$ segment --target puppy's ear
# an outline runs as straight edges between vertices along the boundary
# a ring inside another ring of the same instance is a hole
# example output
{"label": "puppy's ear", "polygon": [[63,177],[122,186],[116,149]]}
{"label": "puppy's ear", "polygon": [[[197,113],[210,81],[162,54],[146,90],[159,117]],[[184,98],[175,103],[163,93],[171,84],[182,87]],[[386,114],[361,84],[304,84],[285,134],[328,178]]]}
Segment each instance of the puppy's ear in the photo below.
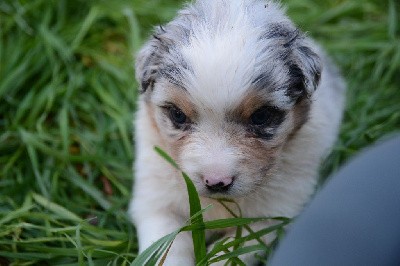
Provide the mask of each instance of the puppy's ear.
{"label": "puppy's ear", "polygon": [[321,59],[314,50],[313,45],[307,41],[304,37],[299,37],[296,42],[292,46],[292,61],[289,65],[289,76],[291,77],[292,83],[289,89],[288,93],[291,97],[296,98],[303,96],[310,97],[317,88],[319,84],[321,75],[322,69]]}
{"label": "puppy's ear", "polygon": [[152,88],[159,74],[160,67],[162,62],[162,55],[166,48],[167,49],[166,45],[159,36],[162,34],[162,28],[160,28],[144,46],[138,53],[136,57],[136,61],[135,68],[136,78],[140,85],[140,93],[143,93]]}

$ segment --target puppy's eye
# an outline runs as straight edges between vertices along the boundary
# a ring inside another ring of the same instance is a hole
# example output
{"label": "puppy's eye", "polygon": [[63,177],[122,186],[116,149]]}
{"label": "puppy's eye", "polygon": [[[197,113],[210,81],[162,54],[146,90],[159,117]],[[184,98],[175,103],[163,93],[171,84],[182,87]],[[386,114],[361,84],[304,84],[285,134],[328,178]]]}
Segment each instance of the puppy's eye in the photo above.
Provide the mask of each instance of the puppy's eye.
{"label": "puppy's eye", "polygon": [[187,117],[183,112],[183,111],[178,108],[174,106],[172,106],[168,108],[169,116],[172,122],[178,125],[181,125],[187,123],[188,118]]}
{"label": "puppy's eye", "polygon": [[279,125],[282,121],[284,117],[284,112],[274,107],[264,106],[255,111],[250,117],[250,123],[255,126],[272,126]]}

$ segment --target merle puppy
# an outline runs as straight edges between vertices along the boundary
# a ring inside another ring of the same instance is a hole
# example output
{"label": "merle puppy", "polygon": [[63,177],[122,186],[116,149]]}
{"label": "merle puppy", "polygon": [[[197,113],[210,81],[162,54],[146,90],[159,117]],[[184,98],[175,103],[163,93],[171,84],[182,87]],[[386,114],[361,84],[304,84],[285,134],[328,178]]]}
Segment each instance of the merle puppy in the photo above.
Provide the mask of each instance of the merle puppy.
{"label": "merle puppy", "polygon": [[[189,210],[186,187],[180,174],[155,153],[153,146],[159,146],[172,156],[183,170],[189,175],[201,196],[203,206],[213,203],[213,208],[203,214],[207,220],[227,218],[231,215],[214,199],[221,197],[235,199],[245,217],[272,217],[279,216],[292,217],[297,215],[314,190],[319,164],[329,151],[336,138],[341,119],[343,106],[344,83],[336,69],[323,52],[312,40],[295,27],[279,4],[273,1],[251,0],[199,0],[183,8],[172,22],[156,29],[154,34],[137,55],[136,64],[136,74],[141,94],[139,98],[136,120],[136,153],[134,190],[130,211],[137,228],[140,251],[144,250],[156,240],[182,226],[189,217]],[[165,265],[194,265],[194,258],[191,234],[186,232],[179,235],[172,246]],[[255,260],[254,254],[246,254],[242,259],[250,266]],[[253,225],[253,230],[259,230],[270,225],[266,222]],[[233,229],[219,232],[228,235],[235,235]],[[266,242],[271,241],[270,237],[264,237]]]}

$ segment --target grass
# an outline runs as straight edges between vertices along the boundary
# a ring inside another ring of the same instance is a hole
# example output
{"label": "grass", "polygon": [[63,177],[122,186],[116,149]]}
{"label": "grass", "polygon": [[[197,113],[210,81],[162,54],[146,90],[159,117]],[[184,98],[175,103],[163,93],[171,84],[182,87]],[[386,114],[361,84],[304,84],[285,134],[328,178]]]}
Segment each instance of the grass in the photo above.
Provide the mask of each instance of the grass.
{"label": "grass", "polygon": [[[132,180],[131,164],[133,159],[132,122],[137,86],[134,79],[132,55],[144,41],[152,26],[170,20],[182,1],[140,0],[122,1],[44,0],[0,1],[0,265],[129,265],[137,256],[137,241],[134,229],[126,214]],[[400,5],[399,1],[359,0],[284,0],[294,21],[324,46],[341,68],[348,83],[347,107],[339,140],[331,155],[323,165],[321,172],[324,178],[364,148],[381,138],[400,131]]]}

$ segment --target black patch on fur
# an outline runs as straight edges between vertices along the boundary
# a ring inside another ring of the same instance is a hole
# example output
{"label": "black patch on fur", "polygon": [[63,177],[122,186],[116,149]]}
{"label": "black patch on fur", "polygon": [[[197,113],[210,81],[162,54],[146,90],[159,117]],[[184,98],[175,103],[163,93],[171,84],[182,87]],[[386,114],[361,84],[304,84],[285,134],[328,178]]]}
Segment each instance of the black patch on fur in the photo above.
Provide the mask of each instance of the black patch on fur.
{"label": "black patch on fur", "polygon": [[[306,81],[305,75],[298,64],[299,60],[298,61],[295,56],[297,48],[299,50],[298,44],[302,40],[303,36],[300,30],[284,23],[274,23],[269,25],[265,32],[261,37],[261,39],[276,39],[277,49],[274,50],[276,60],[281,62],[287,66],[289,74],[289,78],[288,83],[284,86],[286,90],[286,95],[290,97],[293,101],[297,101],[299,97],[307,94]],[[281,86],[281,85],[271,83],[275,80],[270,75],[263,73],[256,78],[253,82],[258,88],[276,87],[272,89],[277,90],[276,86]],[[304,49],[299,51],[305,55],[310,54],[311,50]]]}
{"label": "black patch on fur", "polygon": [[301,69],[296,64],[293,64],[289,65],[289,75],[290,79],[289,81],[289,85],[286,92],[286,95],[290,97],[293,101],[297,101],[301,96],[305,96],[307,93],[305,86],[305,77]]}
{"label": "black patch on fur", "polygon": [[308,47],[306,46],[302,46],[298,47],[299,52],[306,56],[311,62],[310,61],[310,66],[314,75],[312,79],[313,84],[312,85],[316,88],[318,85],[320,81],[321,75],[321,69],[319,60],[319,56]]}
{"label": "black patch on fur", "polygon": [[261,39],[279,39],[283,41],[283,47],[285,48],[289,48],[295,43],[297,39],[301,37],[301,31],[296,28],[289,27],[288,25],[281,23],[274,23],[270,25],[269,25],[267,30],[265,32],[261,37]]}
{"label": "black patch on fur", "polygon": [[187,64],[183,60],[179,60],[179,58],[175,58],[177,62],[166,62],[165,56],[173,52],[174,46],[176,46],[175,40],[171,39],[170,32],[175,32],[174,36],[180,36],[183,38],[177,38],[181,43],[189,40],[190,33],[190,29],[172,24],[168,24],[164,27],[160,26],[156,28],[156,32],[152,35],[151,44],[151,53],[146,60],[143,67],[145,70],[141,78],[141,88],[140,92],[143,93],[150,89],[152,89],[157,79],[161,77],[165,78],[170,82],[184,89],[184,87],[181,81],[182,74],[176,65],[184,69],[187,69]]}
{"label": "black patch on fur", "polygon": [[182,82],[182,74],[180,70],[180,69],[175,66],[170,65],[160,69],[160,76],[166,79],[172,84],[176,85],[178,87],[184,89],[182,90],[186,90],[183,83]]}
{"label": "black patch on fur", "polygon": [[[320,80],[320,65],[319,58],[309,47],[302,45],[304,37],[300,30],[284,23],[276,23],[270,25],[262,37],[268,39],[276,39],[278,43],[276,45],[281,48],[276,49],[276,60],[279,60],[288,67],[288,71],[289,77],[286,94],[288,96],[294,101],[298,101],[302,97],[311,95],[311,88],[316,88]],[[268,79],[262,75],[256,79],[256,83],[263,83],[263,87],[266,87],[273,79]],[[296,58],[300,54],[303,59]],[[306,76],[307,75],[313,75],[312,77]],[[303,68],[307,72],[302,71]]]}
{"label": "black patch on fur", "polygon": [[154,84],[155,78],[157,74],[157,71],[155,70],[145,70],[142,77],[141,84],[141,88],[140,93],[144,93],[148,88],[152,88]]}
{"label": "black patch on fur", "polygon": [[140,92],[143,93],[148,89],[148,88],[153,86],[153,81],[149,79],[143,79],[141,83],[141,88]]}
{"label": "black patch on fur", "polygon": [[297,29],[291,32],[291,36],[287,36],[291,38],[288,41],[282,45],[286,48],[287,48],[291,47],[296,41],[299,37],[300,35],[300,31]]}
{"label": "black patch on fur", "polygon": [[265,32],[261,37],[261,39],[285,39],[289,37],[293,31],[294,30],[289,29],[285,24],[279,23],[274,23],[269,25],[267,30]]}
{"label": "black patch on fur", "polygon": [[152,35],[153,39],[151,41],[151,45],[152,51],[148,57],[147,57],[143,66],[144,71],[140,81],[141,87],[140,93],[145,93],[148,89],[152,89],[156,80],[160,75],[159,71],[159,67],[162,63],[163,58],[166,53],[169,53],[170,47],[172,45],[171,41],[163,37],[165,31],[162,27],[158,27],[160,28]]}

